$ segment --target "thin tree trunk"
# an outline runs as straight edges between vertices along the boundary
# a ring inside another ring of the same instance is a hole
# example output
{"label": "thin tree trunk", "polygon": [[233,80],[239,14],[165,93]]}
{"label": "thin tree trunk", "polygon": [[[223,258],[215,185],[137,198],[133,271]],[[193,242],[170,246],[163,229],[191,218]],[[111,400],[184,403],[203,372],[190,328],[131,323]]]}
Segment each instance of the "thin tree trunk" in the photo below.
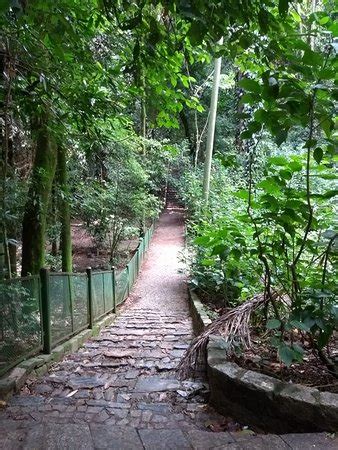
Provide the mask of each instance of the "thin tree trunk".
{"label": "thin tree trunk", "polygon": [[1,191],[0,195],[1,205],[0,241],[0,279],[2,279],[6,276],[11,279],[11,273],[9,252],[7,234],[7,221],[6,212],[7,208],[6,201],[6,185],[8,173],[9,133],[10,135],[11,117],[11,91],[12,89],[10,72],[12,68],[12,60],[10,52],[10,48],[8,39],[5,44],[0,46],[3,53],[3,57],[1,60],[1,72],[3,75],[3,99],[4,101],[2,113],[3,124],[1,127],[1,150],[0,173]]}
{"label": "thin tree trunk", "polygon": [[[17,244],[16,242],[18,237],[17,234],[18,232],[15,221],[11,220],[8,224],[7,229],[7,234],[9,239],[7,252],[9,259],[9,265],[8,263],[9,270],[12,275],[16,275],[17,271]],[[8,160],[9,176],[12,177],[14,172],[14,146],[12,137],[8,141]],[[12,124],[12,119],[10,120],[11,124]]]}
{"label": "thin tree trunk", "polygon": [[[141,134],[143,139],[142,148],[143,158],[146,154],[146,145],[145,141],[147,134],[147,120],[146,97],[146,83],[143,64],[141,60],[140,65],[141,74],[140,72],[140,82],[142,91],[141,98],[141,118],[140,116],[141,124]],[[145,210],[143,210],[140,229],[141,228],[140,232],[141,237],[145,232],[145,223],[146,219],[145,214]]]}
{"label": "thin tree trunk", "polygon": [[[144,91],[142,96],[141,103],[141,134],[144,139],[146,139],[146,121],[147,119],[146,106],[145,91]],[[145,155],[146,149],[145,142],[143,142],[143,155]]]}
{"label": "thin tree trunk", "polygon": [[199,133],[197,117],[197,113],[195,111],[195,118],[196,138],[196,145],[195,154],[194,165],[195,169],[197,167],[200,150],[203,139],[203,137],[207,128],[210,116],[210,112],[209,110],[208,115],[206,121],[201,132],[202,133]]}
{"label": "thin tree trunk", "polygon": [[46,222],[53,181],[55,174],[57,158],[57,151],[55,143],[52,140],[48,129],[46,116],[33,125],[37,133],[36,150],[32,178],[27,201],[23,220],[22,243],[22,276],[29,274],[37,274],[43,266],[45,262]]}
{"label": "thin tree trunk", "polygon": [[62,272],[72,272],[72,249],[71,226],[71,217],[69,199],[67,164],[67,156],[66,149],[60,145],[58,148],[58,176],[59,186],[61,190],[61,197],[59,205],[61,225],[61,232],[60,245],[62,260]]}
{"label": "thin tree trunk", "polygon": [[[57,201],[56,184],[55,186],[56,181],[54,181],[52,189],[51,198],[52,207],[51,205],[52,216],[51,221],[52,221],[52,225],[55,231],[55,229],[57,222]],[[51,242],[52,246],[51,252],[52,256],[56,257],[58,254],[58,246],[57,237],[53,232],[52,243]]]}
{"label": "thin tree trunk", "polygon": [[243,78],[243,74],[239,69],[236,73],[235,79],[235,83],[236,103],[237,103],[236,108],[237,117],[235,133],[235,146],[237,150],[242,155],[244,151],[243,140],[241,137],[241,135],[243,128],[243,118],[240,117],[240,114],[242,114],[244,110],[244,105],[240,102],[241,96],[241,90],[238,84],[241,80]]}
{"label": "thin tree trunk", "polygon": [[11,273],[14,275],[18,274],[17,273],[17,246],[14,244],[9,244],[8,250],[9,252],[10,263]]}
{"label": "thin tree trunk", "polygon": [[[213,82],[210,109],[210,116],[208,124],[208,130],[206,148],[206,155],[204,167],[204,175],[203,190],[204,200],[206,204],[208,203],[210,186],[210,179],[214,138],[216,118],[217,111],[218,95],[220,78],[221,66],[221,62],[222,58],[215,58],[215,66]],[[223,38],[222,37],[218,43],[221,46],[223,42]]]}
{"label": "thin tree trunk", "polygon": [[190,155],[192,159],[193,157],[194,159],[195,151],[193,139],[188,120],[187,116],[184,110],[182,109],[179,114],[184,130],[185,136],[189,144]]}

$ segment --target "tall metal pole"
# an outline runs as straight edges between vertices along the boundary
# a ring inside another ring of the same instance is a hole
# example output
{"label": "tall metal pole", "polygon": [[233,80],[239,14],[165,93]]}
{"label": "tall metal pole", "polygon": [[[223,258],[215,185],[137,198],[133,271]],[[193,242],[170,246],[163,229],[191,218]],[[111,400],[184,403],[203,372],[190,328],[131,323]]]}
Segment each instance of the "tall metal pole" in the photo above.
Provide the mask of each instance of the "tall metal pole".
{"label": "tall metal pole", "polygon": [[[214,71],[212,91],[210,107],[210,114],[209,118],[208,127],[205,159],[204,170],[203,193],[205,204],[208,204],[210,185],[210,175],[211,171],[212,157],[214,141],[215,127],[217,111],[217,107],[219,86],[221,69],[221,64],[222,58],[220,57],[215,59],[214,66]],[[223,37],[217,42],[218,46],[223,44]]]}

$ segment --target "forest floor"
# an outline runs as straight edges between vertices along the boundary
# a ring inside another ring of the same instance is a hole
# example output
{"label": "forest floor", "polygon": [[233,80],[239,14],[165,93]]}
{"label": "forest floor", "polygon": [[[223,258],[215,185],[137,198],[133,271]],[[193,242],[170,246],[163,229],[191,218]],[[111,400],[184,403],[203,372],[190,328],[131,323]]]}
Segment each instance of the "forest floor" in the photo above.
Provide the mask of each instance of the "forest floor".
{"label": "forest floor", "polygon": [[271,449],[336,448],[336,443],[324,434],[291,434],[282,436],[257,434],[236,424],[234,420],[222,416],[209,407],[207,401],[208,386],[205,382],[189,380],[181,381],[177,379],[175,370],[185,350],[193,337],[193,329],[188,307],[186,281],[179,261],[184,242],[183,210],[167,210],[161,217],[139,277],[129,298],[122,307],[114,324],[102,330],[99,336],[90,340],[78,351],[65,357],[61,362],[56,364],[43,377],[28,380],[20,393],[11,398],[7,407],[0,412],[0,449],[9,449],[128,449]]}
{"label": "forest floor", "polygon": [[[286,382],[292,382],[315,388],[321,391],[325,391],[334,393],[338,393],[338,380],[329,370],[328,366],[320,359],[307,339],[305,334],[294,333],[288,336],[290,342],[297,342],[304,350],[303,361],[292,364],[288,367],[280,361],[276,349],[271,343],[271,334],[263,332],[261,326],[251,330],[252,343],[251,347],[242,351],[238,354],[232,355],[231,360],[246,369],[253,370],[272,376]],[[196,291],[203,304],[209,316],[212,320],[226,313],[229,309],[224,306],[221,306],[222,302],[220,298],[214,304],[210,296],[206,296],[203,292]],[[338,333],[334,332],[332,337],[326,348],[330,355],[332,360],[338,357]]]}
{"label": "forest floor", "polygon": [[[86,268],[90,267],[94,270],[104,270],[109,269],[109,260],[110,258],[108,244],[104,245],[100,251],[96,251],[95,241],[81,222],[73,222],[71,227],[72,233],[73,260],[74,272],[85,272]],[[122,240],[118,245],[117,256],[115,266],[118,268],[124,268],[131,258],[136,250],[139,243],[139,239],[136,235],[134,238],[126,239]]]}

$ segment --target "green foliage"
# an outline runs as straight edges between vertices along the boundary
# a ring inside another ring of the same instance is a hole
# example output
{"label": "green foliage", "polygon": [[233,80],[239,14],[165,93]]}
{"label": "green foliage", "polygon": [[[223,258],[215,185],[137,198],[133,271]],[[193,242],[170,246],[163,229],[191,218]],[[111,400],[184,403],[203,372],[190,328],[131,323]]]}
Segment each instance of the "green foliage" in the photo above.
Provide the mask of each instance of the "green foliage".
{"label": "green foliage", "polygon": [[[332,159],[336,138],[334,131],[334,115],[336,94],[335,75],[337,67],[336,48],[337,27],[334,22],[335,15],[327,1],[313,13],[300,6],[302,14],[289,10],[289,1],[280,1],[275,4],[255,4],[251,22],[246,21],[245,37],[240,29],[229,33],[223,48],[223,54],[232,57],[240,71],[244,74],[238,85],[243,91],[240,102],[244,109],[240,116],[244,121],[241,137],[246,153],[243,158],[244,170],[241,183],[229,172],[220,192],[228,191],[227,183],[238,187],[227,202],[218,191],[217,199],[223,210],[223,224],[219,231],[214,215],[214,204],[209,205],[210,216],[197,204],[198,213],[193,220],[197,228],[203,220],[209,224],[210,230],[202,228],[195,242],[199,264],[206,263],[209,273],[219,274],[219,260],[224,259],[231,270],[234,261],[227,259],[232,250],[237,252],[235,236],[243,240],[241,248],[245,255],[248,248],[250,261],[255,261],[251,269],[257,281],[253,286],[259,290],[259,280],[270,303],[267,322],[280,358],[287,364],[301,359],[302,351],[296,343],[288,342],[294,330],[307,335],[312,346],[320,352],[328,342],[337,322],[336,293],[334,283],[334,269],[337,237],[333,209],[336,192],[331,183],[336,177]],[[203,253],[215,247],[218,260],[213,259],[212,250],[206,259]],[[239,273],[247,274],[248,269],[241,261],[238,266]],[[232,200],[235,210],[229,213],[229,204]],[[227,293],[231,292],[231,286],[227,286]],[[223,233],[225,243],[220,239]]]}
{"label": "green foliage", "polygon": [[93,237],[98,248],[108,242],[110,250],[110,263],[114,262],[118,245],[121,239],[128,237],[126,231],[131,225],[140,230],[143,220],[154,217],[159,213],[160,204],[157,198],[149,192],[148,183],[148,176],[140,163],[138,156],[134,153],[133,148],[124,143],[124,149],[120,149],[118,154],[114,156],[114,148],[106,148],[106,169],[104,177],[88,176],[83,180],[83,174],[75,184],[76,208],[78,214],[84,221],[88,230]]}
{"label": "green foliage", "polygon": [[38,288],[39,289],[38,283],[31,280],[22,281],[18,279],[10,283],[4,283],[0,284],[1,311],[1,325],[0,352],[0,360],[8,362],[15,361],[18,355],[20,356],[30,351],[38,349],[41,342],[38,298],[39,298]]}
{"label": "green foliage", "polygon": [[245,190],[240,171],[233,172],[215,163],[213,176],[211,201],[207,211],[203,210],[201,198],[201,173],[186,173],[182,192],[193,204],[188,203],[192,222],[189,226],[189,232],[194,246],[190,266],[192,283],[212,298],[215,304],[235,305],[266,288],[267,270],[272,290],[280,295],[277,306],[278,316],[272,312],[266,326],[274,337],[273,343],[281,359],[288,365],[301,359],[303,353],[298,344],[289,344],[286,339],[289,333],[297,330],[311,335],[311,341],[319,350],[326,346],[337,324],[337,311],[334,270],[337,234],[333,231],[335,227],[335,216],[333,211],[335,191],[331,189],[331,179],[336,171],[328,163],[312,165],[309,176],[317,180],[316,186],[311,193],[313,215],[310,228],[304,240],[304,234],[309,222],[306,182],[306,154],[289,156],[279,155],[268,158],[256,182]]}
{"label": "green foliage", "polygon": [[245,213],[245,203],[235,197],[236,185],[228,178],[233,177],[238,183],[242,183],[238,174],[223,168],[221,164],[214,164],[212,177],[209,210],[203,209],[202,194],[202,175],[200,170],[186,172],[181,185],[181,195],[190,213],[190,220],[187,225],[191,244],[191,283],[202,291],[205,296],[212,298],[213,302],[222,306],[235,305],[238,299],[244,299],[254,294],[260,285],[259,277],[255,268],[256,263],[252,261],[251,254],[255,244],[252,238],[253,230],[249,223],[244,227],[240,217]]}

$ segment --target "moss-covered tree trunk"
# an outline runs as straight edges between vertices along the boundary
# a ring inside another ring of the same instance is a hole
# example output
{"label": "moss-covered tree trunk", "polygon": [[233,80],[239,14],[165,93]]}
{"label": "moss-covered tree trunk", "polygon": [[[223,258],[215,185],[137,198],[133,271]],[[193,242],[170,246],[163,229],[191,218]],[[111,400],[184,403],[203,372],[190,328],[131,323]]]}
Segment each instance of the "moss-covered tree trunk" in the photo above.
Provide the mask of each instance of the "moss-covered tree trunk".
{"label": "moss-covered tree trunk", "polygon": [[1,152],[0,171],[0,209],[1,218],[0,227],[0,281],[4,279],[6,270],[5,269],[6,265],[5,264],[6,255],[5,246],[5,229],[6,231],[5,222],[5,166],[4,161],[2,157],[2,153]]}
{"label": "moss-covered tree trunk", "polygon": [[56,235],[55,230],[57,223],[57,193],[56,180],[54,180],[52,188],[51,197],[51,224],[54,228],[51,242],[51,252],[52,256],[57,257],[58,253],[58,240]]}
{"label": "moss-covered tree trunk", "polygon": [[240,101],[242,92],[240,86],[239,88],[239,83],[243,77],[243,73],[239,70],[236,72],[235,81],[236,105],[236,110],[237,116],[235,132],[235,146],[239,154],[242,154],[244,150],[243,139],[241,138],[241,134],[243,130],[243,120],[240,115],[243,113],[244,107],[243,103]]}
{"label": "moss-covered tree trunk", "polygon": [[11,92],[12,88],[11,84],[12,76],[9,75],[9,68],[12,67],[8,41],[5,45],[3,41],[0,45],[0,67],[2,91],[1,101],[2,105],[0,116],[0,138],[1,142],[0,167],[0,225],[0,279],[2,280],[5,276],[11,278],[11,272],[8,246],[7,225],[7,213],[6,194],[8,170],[8,162],[11,120],[11,105],[12,99]]}
{"label": "moss-covered tree trunk", "polygon": [[50,135],[47,124],[46,118],[35,121],[34,128],[36,135],[36,151],[31,182],[23,220],[22,243],[22,276],[29,274],[37,274],[44,264],[45,260],[46,228],[46,220],[51,193],[53,181],[55,175],[57,159],[57,148]]}
{"label": "moss-covered tree trunk", "polygon": [[[12,275],[17,275],[17,245],[16,241],[18,240],[18,232],[17,225],[16,221],[12,220],[8,225],[7,230],[9,239],[8,246],[8,251],[10,271]],[[12,136],[8,141],[8,165],[11,178],[15,172],[14,149],[14,145]]]}
{"label": "moss-covered tree trunk", "polygon": [[62,258],[62,272],[72,272],[72,250],[71,227],[71,219],[69,197],[67,165],[67,156],[65,148],[59,145],[58,150],[58,180],[61,193],[59,207],[61,226],[60,246]]}

